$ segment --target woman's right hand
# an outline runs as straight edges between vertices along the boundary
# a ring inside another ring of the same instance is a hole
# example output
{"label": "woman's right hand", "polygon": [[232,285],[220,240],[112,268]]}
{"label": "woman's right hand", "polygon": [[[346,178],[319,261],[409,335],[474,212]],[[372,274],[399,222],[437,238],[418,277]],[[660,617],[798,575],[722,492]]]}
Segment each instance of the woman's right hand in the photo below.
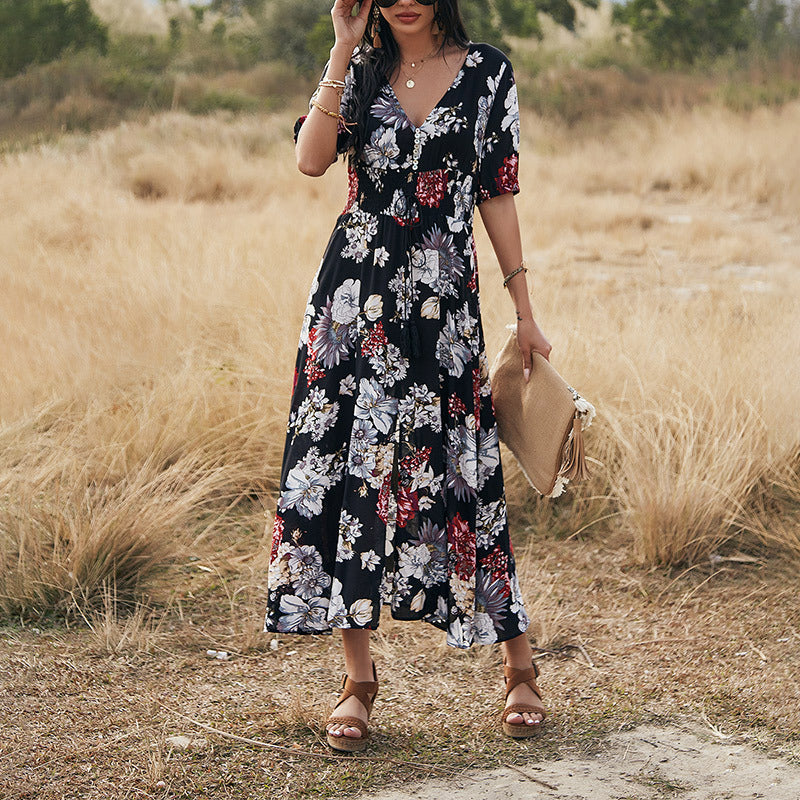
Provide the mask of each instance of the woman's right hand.
{"label": "woman's right hand", "polygon": [[344,47],[349,47],[352,52],[362,39],[367,23],[368,17],[372,4],[372,0],[362,0],[357,16],[352,16],[352,10],[358,0],[335,0],[331,13],[335,36],[335,44]]}

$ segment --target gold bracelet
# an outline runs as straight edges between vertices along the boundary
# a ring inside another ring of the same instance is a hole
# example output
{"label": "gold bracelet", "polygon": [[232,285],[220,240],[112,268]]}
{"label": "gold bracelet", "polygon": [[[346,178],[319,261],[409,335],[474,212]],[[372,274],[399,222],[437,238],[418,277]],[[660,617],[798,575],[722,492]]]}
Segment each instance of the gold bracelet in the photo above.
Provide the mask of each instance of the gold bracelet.
{"label": "gold bracelet", "polygon": [[318,86],[330,86],[336,88],[345,88],[345,82],[340,80],[324,78],[319,81]]}
{"label": "gold bracelet", "polygon": [[521,265],[508,274],[505,278],[503,282],[503,287],[506,288],[507,284],[511,278],[521,271],[527,273],[528,269],[525,265],[524,258]]}

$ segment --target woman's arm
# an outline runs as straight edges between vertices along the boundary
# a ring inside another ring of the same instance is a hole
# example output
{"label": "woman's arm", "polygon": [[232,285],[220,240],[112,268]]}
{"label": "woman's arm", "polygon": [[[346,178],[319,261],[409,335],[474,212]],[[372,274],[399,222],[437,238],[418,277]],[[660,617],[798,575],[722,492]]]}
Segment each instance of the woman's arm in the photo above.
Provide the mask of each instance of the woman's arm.
{"label": "woman's arm", "polygon": [[[518,267],[522,261],[522,248],[519,225],[514,196],[510,191],[485,200],[478,205],[482,220],[490,239],[504,277]],[[509,280],[507,286],[516,310],[517,326],[517,338],[522,357],[522,367],[527,381],[530,375],[532,352],[537,350],[548,360],[552,347],[533,318],[527,286],[526,273],[522,270]]]}
{"label": "woman's arm", "polygon": [[[298,169],[306,175],[321,176],[336,159],[336,146],[339,120],[312,106],[298,133],[295,150]],[[336,0],[331,12],[336,41],[331,51],[326,78],[343,81],[354,49],[363,36],[372,0],[362,2],[357,16],[351,14],[357,0]],[[338,113],[340,109],[340,95],[334,87],[319,87],[317,102],[327,110]]]}

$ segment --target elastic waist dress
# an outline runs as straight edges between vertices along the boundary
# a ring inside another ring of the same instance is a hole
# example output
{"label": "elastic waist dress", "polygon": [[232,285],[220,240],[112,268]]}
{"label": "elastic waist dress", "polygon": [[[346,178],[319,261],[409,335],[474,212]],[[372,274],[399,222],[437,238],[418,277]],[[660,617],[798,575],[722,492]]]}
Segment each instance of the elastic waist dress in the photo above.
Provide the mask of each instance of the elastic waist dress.
{"label": "elastic waist dress", "polygon": [[[459,648],[508,640],[525,631],[529,624],[520,590],[509,533],[502,467],[480,311],[477,256],[473,234],[474,206],[501,193],[518,193],[519,110],[512,64],[499,49],[484,43],[470,43],[464,63],[448,89],[419,128],[411,124],[387,79],[383,81],[370,108],[362,151],[356,156],[347,130],[339,127],[337,153],[348,157],[348,195],[311,284],[299,339],[270,555],[265,632],[327,634],[334,628],[377,629],[382,604],[389,605],[393,619],[423,620],[445,631],[447,644]],[[347,120],[363,65],[353,58],[346,73],[341,111]],[[304,119],[295,122],[295,139]]]}

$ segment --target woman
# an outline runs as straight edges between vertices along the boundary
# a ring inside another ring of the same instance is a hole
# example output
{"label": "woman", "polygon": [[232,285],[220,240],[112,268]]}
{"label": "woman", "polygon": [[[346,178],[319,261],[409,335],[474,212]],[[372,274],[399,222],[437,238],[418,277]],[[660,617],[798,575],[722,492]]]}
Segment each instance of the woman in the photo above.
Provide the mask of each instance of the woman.
{"label": "woman", "polygon": [[355,13],[356,0],[337,0],[331,11],[336,40],[307,114],[295,124],[297,167],[307,175],[321,176],[340,154],[348,153],[349,193],[312,283],[299,345],[270,562],[266,632],[325,633],[341,627],[346,669],[342,695],[327,725],[327,741],[336,750],[360,750],[367,745],[367,720],[379,685],[369,649],[369,631],[377,628],[381,603],[389,603],[394,619],[422,619],[446,631],[449,646],[502,642],[507,695],[502,730],[515,738],[533,734],[546,715],[535,680],[537,672],[525,631],[528,626],[509,539],[503,478],[478,298],[477,256],[472,233],[473,209],[478,205],[516,309],[521,368],[528,376],[534,349],[549,357],[550,346],[531,315],[514,196],[517,192],[518,108],[512,65],[501,50],[468,40],[455,0],[365,0]]}

